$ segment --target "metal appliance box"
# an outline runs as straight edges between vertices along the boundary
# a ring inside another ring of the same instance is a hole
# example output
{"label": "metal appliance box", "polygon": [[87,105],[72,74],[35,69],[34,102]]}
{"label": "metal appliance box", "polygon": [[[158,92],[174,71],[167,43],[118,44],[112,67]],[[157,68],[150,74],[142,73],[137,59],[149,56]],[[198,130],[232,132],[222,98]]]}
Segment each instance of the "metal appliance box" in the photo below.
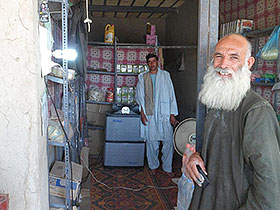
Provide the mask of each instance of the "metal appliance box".
{"label": "metal appliance box", "polygon": [[128,143],[114,142],[105,142],[104,159],[104,166],[122,166],[133,167],[144,166],[144,164],[145,142],[132,143],[132,142]]}
{"label": "metal appliance box", "polygon": [[132,114],[131,115],[119,114],[110,114],[108,113],[106,117],[105,147],[104,148],[104,166],[122,166],[133,167],[144,166],[145,142],[141,139],[140,134],[140,116]]}
{"label": "metal appliance box", "polygon": [[123,142],[124,141],[142,141],[140,135],[140,115],[135,115],[115,114],[107,114],[106,119],[106,128],[105,141],[119,141]]}

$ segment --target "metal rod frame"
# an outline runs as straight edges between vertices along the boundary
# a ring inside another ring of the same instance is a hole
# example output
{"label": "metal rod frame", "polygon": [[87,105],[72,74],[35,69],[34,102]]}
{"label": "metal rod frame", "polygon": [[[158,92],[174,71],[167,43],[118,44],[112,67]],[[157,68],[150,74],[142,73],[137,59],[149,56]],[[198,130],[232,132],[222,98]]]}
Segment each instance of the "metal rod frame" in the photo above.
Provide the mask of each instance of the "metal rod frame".
{"label": "metal rod frame", "polygon": [[[198,37],[197,60],[197,96],[200,90],[203,80],[204,75],[210,62],[210,61],[214,47],[217,42],[218,36],[218,30],[219,0],[199,0],[198,22],[199,26],[198,31]],[[203,140],[204,121],[205,119],[206,109],[204,105],[200,103],[197,98],[196,121],[196,151],[201,152],[202,148]]]}
{"label": "metal rod frame", "polygon": [[[67,143],[68,141],[65,135],[65,189],[65,205],[67,210],[72,209],[72,205],[70,195],[71,185],[70,181],[71,173],[70,152],[69,144]],[[64,57],[62,61],[63,63],[63,71],[64,69],[63,78],[63,96],[64,102],[63,100],[64,121],[64,128],[67,135],[68,137],[69,131],[69,118],[68,107],[69,103],[68,92],[69,92],[68,87],[68,62]],[[68,0],[64,0],[62,3],[62,50],[66,50],[68,47],[68,7],[67,9],[68,4]]]}

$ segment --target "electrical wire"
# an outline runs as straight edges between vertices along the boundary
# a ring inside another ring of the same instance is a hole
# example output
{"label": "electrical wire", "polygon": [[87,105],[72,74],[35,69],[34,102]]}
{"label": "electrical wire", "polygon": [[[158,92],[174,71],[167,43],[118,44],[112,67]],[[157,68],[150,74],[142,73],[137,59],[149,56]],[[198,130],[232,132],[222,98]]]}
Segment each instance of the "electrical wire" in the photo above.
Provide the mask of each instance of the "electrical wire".
{"label": "electrical wire", "polygon": [[[110,186],[98,180],[91,171],[85,163],[86,163],[82,157],[80,157],[82,161],[81,162],[86,168],[89,173],[96,182],[106,187],[111,190],[114,189],[121,189],[128,190],[136,192],[149,188],[157,189],[161,189],[163,190],[168,189],[177,188],[176,186],[160,187],[149,185],[147,185],[141,188],[132,188],[121,186],[116,187],[112,186]],[[70,143],[66,132],[63,125],[62,124],[56,108],[52,98],[49,92],[47,84],[45,80],[46,90],[47,88],[47,93],[51,99],[51,101],[53,105],[57,116],[60,124],[65,135],[67,141],[66,141],[69,147],[69,153],[71,149],[72,148]],[[70,166],[71,172],[71,178],[72,176],[72,166]],[[71,187],[72,197],[73,199],[73,191]],[[69,156],[71,157],[70,154]],[[70,162],[71,164],[71,161]]]}
{"label": "electrical wire", "polygon": [[177,186],[160,187],[149,185],[143,186],[145,187],[137,188],[132,188],[121,186],[113,187],[115,186],[110,186],[98,180],[91,171],[85,163],[87,163],[83,160],[82,156],[81,158],[83,166],[85,166],[88,171],[91,175],[94,180],[98,183],[102,185],[111,190],[116,189],[122,189],[131,191],[138,192],[140,191],[148,188],[159,189],[163,190],[168,189],[177,188]]}

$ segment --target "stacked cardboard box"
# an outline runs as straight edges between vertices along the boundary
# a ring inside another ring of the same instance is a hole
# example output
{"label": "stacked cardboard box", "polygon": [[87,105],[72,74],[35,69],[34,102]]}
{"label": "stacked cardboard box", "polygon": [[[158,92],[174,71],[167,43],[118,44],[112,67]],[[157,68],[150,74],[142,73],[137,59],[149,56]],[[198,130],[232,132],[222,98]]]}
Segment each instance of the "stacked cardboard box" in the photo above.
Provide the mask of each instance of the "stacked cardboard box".
{"label": "stacked cardboard box", "polygon": [[[105,127],[106,116],[106,112],[111,112],[112,110],[112,105],[94,104],[87,104],[87,119],[90,124],[97,126]],[[102,147],[104,144],[104,130],[99,130],[89,129],[88,132],[89,137],[88,138],[89,145],[90,149],[89,151],[90,155],[97,156],[98,156],[101,151]]]}
{"label": "stacked cardboard box", "polygon": [[[65,163],[61,161],[56,161],[53,166],[51,170],[49,179],[50,185],[50,194],[56,196],[65,198]],[[82,177],[82,172],[83,168],[82,165],[72,162],[71,166],[72,174],[71,187],[73,191],[73,195],[74,199],[76,199],[78,194],[78,192]],[[72,198],[72,193],[70,193],[70,197]]]}

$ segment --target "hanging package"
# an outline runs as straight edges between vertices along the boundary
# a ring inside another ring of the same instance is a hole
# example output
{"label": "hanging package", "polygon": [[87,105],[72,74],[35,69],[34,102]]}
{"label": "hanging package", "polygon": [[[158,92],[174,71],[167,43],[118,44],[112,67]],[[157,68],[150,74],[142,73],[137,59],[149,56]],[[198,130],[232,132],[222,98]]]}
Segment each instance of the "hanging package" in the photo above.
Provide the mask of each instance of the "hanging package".
{"label": "hanging package", "polygon": [[272,61],[277,60],[278,56],[279,37],[280,30],[280,27],[279,25],[275,27],[267,42],[263,48],[257,53],[257,57],[258,57],[264,60],[268,61]]}
{"label": "hanging package", "polygon": [[113,43],[114,41],[114,25],[107,24],[105,27],[104,40],[105,43]]}

